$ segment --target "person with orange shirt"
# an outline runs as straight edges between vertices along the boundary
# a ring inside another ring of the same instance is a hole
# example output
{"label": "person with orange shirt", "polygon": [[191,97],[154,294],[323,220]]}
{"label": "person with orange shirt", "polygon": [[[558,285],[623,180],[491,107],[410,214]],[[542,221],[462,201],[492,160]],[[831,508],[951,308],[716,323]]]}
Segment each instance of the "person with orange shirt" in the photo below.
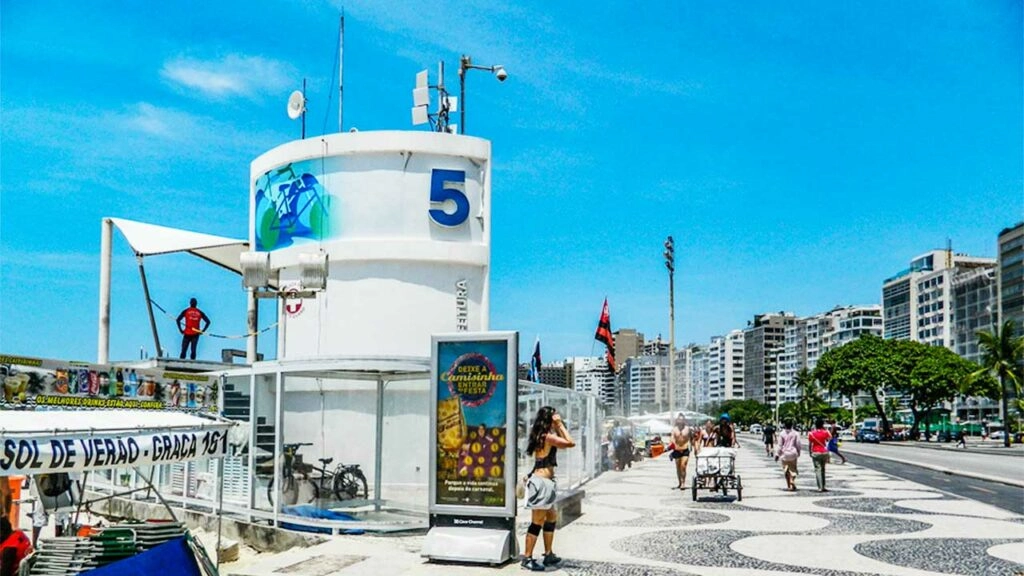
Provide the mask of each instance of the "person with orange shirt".
{"label": "person with orange shirt", "polygon": [[[187,349],[190,348],[190,360],[196,360],[196,349],[199,337],[203,333],[207,330],[210,324],[210,319],[197,306],[197,298],[191,298],[189,307],[181,312],[176,320],[179,330],[183,334],[180,355],[180,359],[185,359]],[[200,328],[200,322],[205,322],[204,326]],[[182,326],[182,320],[184,320],[184,326]]]}

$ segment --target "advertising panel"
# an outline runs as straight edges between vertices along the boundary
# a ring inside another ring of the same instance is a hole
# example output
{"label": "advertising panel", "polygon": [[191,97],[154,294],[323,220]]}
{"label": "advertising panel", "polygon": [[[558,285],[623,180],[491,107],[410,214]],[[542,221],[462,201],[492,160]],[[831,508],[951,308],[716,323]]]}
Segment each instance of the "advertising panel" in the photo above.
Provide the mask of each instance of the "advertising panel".
{"label": "advertising panel", "polygon": [[4,383],[0,397],[0,409],[32,407],[171,410],[206,413],[218,413],[218,376],[160,370],[137,369],[106,365],[35,358],[0,354],[0,379]]}
{"label": "advertising panel", "polygon": [[515,458],[516,434],[517,352],[516,333],[464,333],[457,335],[434,337],[433,406],[431,512],[476,513],[493,516],[514,513]]}

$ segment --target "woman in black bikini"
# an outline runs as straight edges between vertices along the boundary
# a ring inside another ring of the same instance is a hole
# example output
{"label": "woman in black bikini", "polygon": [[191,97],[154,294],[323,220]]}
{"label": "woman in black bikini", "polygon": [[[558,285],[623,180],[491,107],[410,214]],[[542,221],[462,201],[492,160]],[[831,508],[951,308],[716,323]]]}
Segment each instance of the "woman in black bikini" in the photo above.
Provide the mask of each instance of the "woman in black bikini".
{"label": "woman in black bikini", "polygon": [[[531,430],[526,454],[535,456],[535,464],[528,478],[527,487],[526,508],[531,510],[531,524],[527,531],[522,568],[534,571],[544,571],[546,566],[556,566],[562,560],[552,551],[553,537],[558,514],[553,507],[556,495],[556,489],[554,473],[557,465],[557,449],[574,447],[575,443],[560,416],[551,406],[544,406],[538,411]],[[543,561],[539,562],[533,558],[533,552],[542,530],[545,550]]]}

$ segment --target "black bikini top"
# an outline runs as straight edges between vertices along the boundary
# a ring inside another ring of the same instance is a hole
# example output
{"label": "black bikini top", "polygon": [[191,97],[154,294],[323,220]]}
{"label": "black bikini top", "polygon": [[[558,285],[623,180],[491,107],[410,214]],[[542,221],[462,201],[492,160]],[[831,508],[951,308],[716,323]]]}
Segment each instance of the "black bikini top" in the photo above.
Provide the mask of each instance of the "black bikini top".
{"label": "black bikini top", "polygon": [[551,446],[547,455],[542,458],[536,458],[535,461],[534,470],[542,468],[552,468],[557,467],[557,447]]}

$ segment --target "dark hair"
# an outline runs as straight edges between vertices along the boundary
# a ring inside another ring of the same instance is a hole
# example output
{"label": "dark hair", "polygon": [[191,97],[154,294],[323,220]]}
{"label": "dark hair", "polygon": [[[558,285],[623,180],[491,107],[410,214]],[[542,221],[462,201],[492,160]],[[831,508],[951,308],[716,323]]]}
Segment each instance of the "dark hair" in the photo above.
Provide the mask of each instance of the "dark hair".
{"label": "dark hair", "polygon": [[785,428],[791,430],[793,427],[794,423],[792,418],[786,418],[783,423]]}
{"label": "dark hair", "polygon": [[546,436],[551,430],[553,423],[553,417],[556,411],[552,406],[544,406],[539,409],[535,417],[529,436],[529,440],[526,452],[529,454],[533,454],[543,448]]}
{"label": "dark hair", "polygon": [[824,426],[824,419],[820,416],[815,418],[814,424],[815,428],[822,429]]}
{"label": "dark hair", "polygon": [[197,306],[197,299],[195,298],[191,298],[190,301],[190,306],[195,307]]}
{"label": "dark hair", "polygon": [[6,516],[2,516],[4,517],[0,517],[0,541],[6,540],[9,535],[13,533],[13,528],[10,522]]}

